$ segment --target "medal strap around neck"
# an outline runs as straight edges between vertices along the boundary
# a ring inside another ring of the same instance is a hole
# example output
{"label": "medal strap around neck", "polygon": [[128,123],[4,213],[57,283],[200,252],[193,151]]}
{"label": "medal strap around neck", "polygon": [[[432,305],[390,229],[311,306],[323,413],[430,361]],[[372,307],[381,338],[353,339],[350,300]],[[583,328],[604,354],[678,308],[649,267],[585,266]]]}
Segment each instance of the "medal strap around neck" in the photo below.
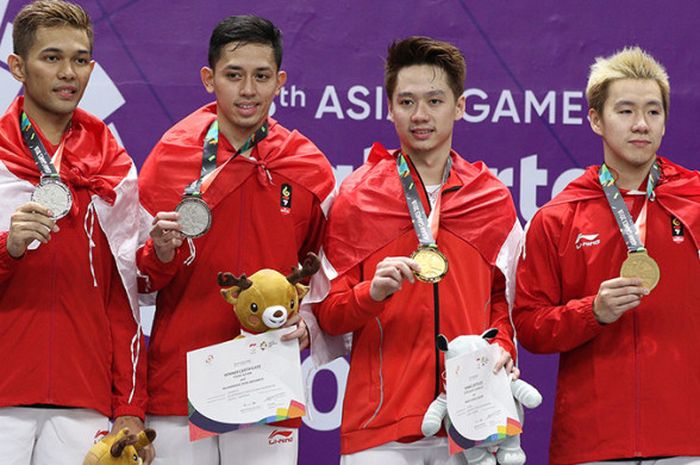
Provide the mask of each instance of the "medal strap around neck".
{"label": "medal strap around neck", "polygon": [[[439,220],[439,211],[441,203],[441,193],[436,202],[432,216],[432,224],[429,224],[422,202],[419,196],[413,176],[411,175],[407,160],[403,154],[399,152],[396,160],[398,173],[404,192],[410,216],[420,244],[426,246],[435,245],[435,238],[437,235]],[[444,185],[450,173],[452,162],[451,158],[448,156],[441,184]]]}
{"label": "medal strap around neck", "polygon": [[51,158],[28,117],[23,110],[20,116],[20,129],[24,140],[31,153],[40,172],[42,178],[46,177],[59,179],[59,172],[64,144],[64,140],[62,140],[53,157]]}
{"label": "medal strap around neck", "polygon": [[216,118],[209,128],[204,139],[202,158],[201,176],[185,188],[184,195],[201,196],[225,165],[239,155],[251,149],[268,135],[268,124],[266,120],[261,127],[245,141],[241,147],[223,163],[217,169],[216,162],[219,137],[219,130],[218,121]]}
{"label": "medal strap around neck", "polygon": [[[599,180],[629,252],[636,252],[645,250],[644,245],[644,237],[640,238],[631,214],[618,188],[615,184],[615,179],[607,166],[602,164],[599,171]],[[657,161],[652,166],[648,176],[646,191],[646,199],[638,220],[640,232],[644,232],[646,227],[646,214],[647,202],[655,199],[654,189],[660,178],[660,168]]]}

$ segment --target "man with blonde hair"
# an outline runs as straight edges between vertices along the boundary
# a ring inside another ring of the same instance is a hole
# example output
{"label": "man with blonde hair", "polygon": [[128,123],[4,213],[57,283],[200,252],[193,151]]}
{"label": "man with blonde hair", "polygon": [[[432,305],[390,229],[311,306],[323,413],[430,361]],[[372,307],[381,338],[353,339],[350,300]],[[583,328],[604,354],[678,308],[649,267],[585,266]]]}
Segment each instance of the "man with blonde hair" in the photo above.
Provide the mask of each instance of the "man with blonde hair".
{"label": "man with blonde hair", "polygon": [[527,231],[525,248],[518,267],[516,301],[513,316],[520,343],[535,353],[561,353],[549,463],[557,465],[613,461],[617,463],[700,464],[700,405],[696,398],[700,388],[700,359],[692,354],[700,328],[700,285],[700,175],[657,155],[668,116],[670,87],[665,69],[640,47],[627,48],[607,58],[599,58],[591,68],[587,89],[590,126],[603,141],[603,164],[590,167],[534,216]]}
{"label": "man with blonde hair", "polygon": [[89,80],[94,64],[92,59],[93,31],[89,17],[79,5],[56,0],[44,0],[27,4],[14,19],[13,39],[14,51],[7,60],[11,74],[23,84],[24,95],[17,98],[0,118],[0,334],[0,351],[6,361],[0,381],[0,459],[3,464],[20,465],[38,464],[75,465],[81,462],[93,442],[108,431],[110,417],[115,419],[115,429],[128,425],[135,434],[141,427],[146,403],[145,364],[142,337],[134,317],[138,308],[135,260],[138,227],[125,220],[138,214],[135,165],[101,120],[77,108]]}

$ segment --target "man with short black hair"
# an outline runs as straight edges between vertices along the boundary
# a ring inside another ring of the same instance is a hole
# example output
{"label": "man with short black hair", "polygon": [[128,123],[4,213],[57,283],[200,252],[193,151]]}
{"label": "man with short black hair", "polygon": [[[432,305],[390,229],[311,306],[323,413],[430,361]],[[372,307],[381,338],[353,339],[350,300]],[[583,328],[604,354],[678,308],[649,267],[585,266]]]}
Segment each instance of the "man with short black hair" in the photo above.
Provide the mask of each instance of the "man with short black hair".
{"label": "man with short black hair", "polygon": [[449,456],[446,437],[424,438],[420,426],[430,403],[443,391],[444,357],[436,345],[440,333],[451,339],[463,334],[480,334],[492,326],[500,330],[493,342],[499,348],[494,370],[514,370],[515,349],[509,316],[512,276],[521,230],[509,190],[481,163],[469,163],[452,150],[453,125],[463,116],[465,105],[463,90],[466,66],[461,52],[451,44],[425,37],[412,37],[390,45],[385,72],[389,111],[400,142],[400,149],[388,151],[378,143],[373,146],[366,163],[344,181],[330,213],[323,248],[325,252],[324,273],[330,281],[330,294],[314,310],[321,329],[334,336],[352,332],[352,351],[341,425],[341,463],[345,465],[426,464],[432,465],[466,463],[465,455]]}
{"label": "man with short black hair", "polygon": [[79,464],[94,441],[109,430],[109,418],[115,418],[114,429],[128,426],[133,434],[142,429],[146,399],[145,366],[142,337],[134,316],[138,312],[135,265],[134,261],[138,228],[122,220],[138,213],[135,165],[101,120],[77,108],[93,68],[93,34],[90,19],[80,6],[58,0],[41,0],[26,5],[15,18],[13,32],[14,52],[7,61],[14,78],[23,83],[24,95],[16,99],[0,119],[0,317],[0,352],[7,361],[0,382],[0,455],[4,464]]}
{"label": "man with short black hair", "polygon": [[[159,462],[165,465],[211,465],[240,463],[253,464],[297,464],[299,419],[277,426],[265,425],[247,428],[194,442],[189,441],[186,365],[186,352],[233,339],[240,334],[240,326],[231,306],[221,297],[216,273],[222,271],[249,275],[262,268],[271,268],[286,274],[310,251],[318,252],[325,216],[326,201],[335,186],[331,166],[319,149],[297,131],[290,131],[268,116],[273,100],[286,81],[286,73],[281,69],[282,47],[280,31],[268,20],[253,16],[233,16],[222,21],[212,32],[209,50],[209,66],[200,70],[205,90],[214,94],[216,101],[193,112],[165,134],[146,160],[140,175],[140,191],[150,237],[138,254],[139,269],[144,275],[143,291],[158,291],[154,324],[149,350],[149,424],[158,431]],[[302,349],[309,344],[304,321],[297,314],[286,323],[299,327],[283,339],[299,338]],[[286,441],[274,440],[280,434]]]}

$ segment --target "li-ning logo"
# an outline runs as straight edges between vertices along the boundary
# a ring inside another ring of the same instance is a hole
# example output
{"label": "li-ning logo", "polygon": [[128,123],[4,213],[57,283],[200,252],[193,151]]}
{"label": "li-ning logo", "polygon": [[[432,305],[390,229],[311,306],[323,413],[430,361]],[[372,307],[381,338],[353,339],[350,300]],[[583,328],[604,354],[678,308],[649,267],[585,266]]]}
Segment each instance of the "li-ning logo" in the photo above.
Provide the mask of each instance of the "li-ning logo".
{"label": "li-ning logo", "polygon": [[280,211],[286,215],[290,213],[292,205],[292,189],[291,185],[284,183],[286,184],[282,184],[280,192]]}
{"label": "li-ning logo", "polygon": [[107,430],[97,430],[95,434],[93,439],[95,444],[96,443],[98,442],[109,434],[109,431]]}
{"label": "li-ning logo", "polygon": [[587,235],[585,234],[579,233],[575,242],[576,247],[577,251],[583,247],[590,247],[595,246],[600,244],[600,239],[598,239],[599,234],[591,234]]}
{"label": "li-ning logo", "polygon": [[271,445],[287,443],[292,443],[294,440],[293,435],[293,431],[289,430],[285,431],[275,429],[268,437],[268,444]]}

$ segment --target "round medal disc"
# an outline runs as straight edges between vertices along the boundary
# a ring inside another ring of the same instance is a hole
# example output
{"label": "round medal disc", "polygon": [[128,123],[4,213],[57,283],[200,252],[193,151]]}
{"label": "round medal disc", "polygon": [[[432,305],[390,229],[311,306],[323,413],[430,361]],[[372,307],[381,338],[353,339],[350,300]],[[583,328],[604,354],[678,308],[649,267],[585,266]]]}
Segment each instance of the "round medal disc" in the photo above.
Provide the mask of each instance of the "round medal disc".
{"label": "round medal disc", "polygon": [[58,179],[48,178],[42,178],[39,184],[32,194],[31,201],[35,202],[49,209],[53,214],[52,219],[57,220],[67,215],[71,209],[72,203],[72,196],[70,190],[63,182]]}
{"label": "round medal disc", "polygon": [[620,277],[631,278],[639,278],[643,281],[642,285],[651,291],[658,284],[660,277],[660,270],[655,260],[649,256],[646,251],[630,252],[627,258],[622,264],[620,272]]}
{"label": "round medal disc", "polygon": [[175,209],[180,215],[179,223],[182,227],[181,232],[185,237],[194,238],[200,237],[207,233],[211,225],[212,216],[211,211],[205,201],[197,197],[185,196]]}
{"label": "round medal disc", "polygon": [[421,272],[414,272],[415,277],[423,282],[432,283],[440,281],[446,274],[448,270],[448,261],[445,255],[435,246],[420,246],[410,257],[420,265]]}

